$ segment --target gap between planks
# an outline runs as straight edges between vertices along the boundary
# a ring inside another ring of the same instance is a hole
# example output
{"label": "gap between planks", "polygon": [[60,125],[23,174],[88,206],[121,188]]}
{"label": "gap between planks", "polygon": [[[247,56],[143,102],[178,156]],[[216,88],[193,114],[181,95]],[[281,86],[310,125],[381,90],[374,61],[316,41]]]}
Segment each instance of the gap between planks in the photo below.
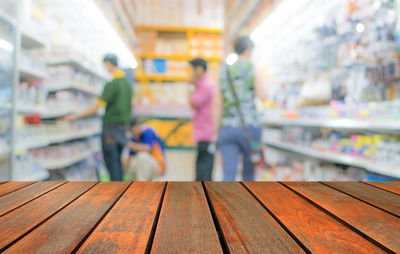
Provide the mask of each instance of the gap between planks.
{"label": "gap between planks", "polygon": [[395,252],[390,249],[377,241],[371,237],[362,232],[358,229],[347,222],[343,220],[331,212],[322,207],[310,199],[306,197],[283,182],[277,182],[279,183],[293,192],[298,195],[305,200],[315,206],[319,209],[335,219],[336,220],[355,232],[364,238],[388,253],[391,253],[395,254]]}
{"label": "gap between planks", "polygon": [[[65,181],[67,182],[63,182],[44,192],[33,198],[21,203],[21,204],[10,210],[2,214],[0,214],[0,217],[4,216],[10,213],[23,206],[28,204],[33,201],[58,188],[64,185],[69,182]],[[31,186],[30,184],[29,186]],[[27,185],[26,187],[28,187]]]}
{"label": "gap between planks", "polygon": [[56,215],[68,206],[74,202],[97,185],[100,183],[98,182],[96,182],[96,183],[85,191],[83,192],[75,198],[66,204],[50,215],[39,223],[34,226],[26,232],[5,246],[4,248],[0,249],[0,253],[8,249],[22,239],[28,235],[33,231],[38,228],[47,221]]}
{"label": "gap between planks", "polygon": [[289,235],[305,252],[306,253],[312,253],[289,229],[275,216],[272,212],[256,195],[242,182],[240,182],[240,183],[244,189],[250,193],[250,194],[272,217]]}
{"label": "gap between planks", "polygon": [[128,189],[133,183],[134,182],[130,182],[126,188],[124,190],[114,202],[106,211],[94,225],[90,231],[86,234],[74,249],[71,253],[76,253],[83,244],[89,237],[97,227],[103,220],[112,209],[117,203],[125,193]]}
{"label": "gap between planks", "polygon": [[[368,201],[358,197],[352,194],[338,188],[330,185],[323,182],[318,182],[326,186],[342,193],[362,202],[375,208],[389,214],[390,215],[400,218],[400,216],[382,207],[380,207]],[[372,185],[371,187],[373,187]]]}

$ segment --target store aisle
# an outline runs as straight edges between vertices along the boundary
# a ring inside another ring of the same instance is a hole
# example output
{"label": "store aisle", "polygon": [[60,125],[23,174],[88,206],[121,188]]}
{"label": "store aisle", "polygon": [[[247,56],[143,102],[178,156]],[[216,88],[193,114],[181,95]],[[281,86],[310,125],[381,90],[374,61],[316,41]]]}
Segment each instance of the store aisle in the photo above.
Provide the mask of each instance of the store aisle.
{"label": "store aisle", "polygon": [[[165,176],[155,179],[162,181],[193,181],[195,178],[195,169],[196,151],[190,151],[166,150],[167,164],[167,171]],[[213,181],[222,181],[222,165],[220,156],[216,155],[215,162],[213,174]]]}

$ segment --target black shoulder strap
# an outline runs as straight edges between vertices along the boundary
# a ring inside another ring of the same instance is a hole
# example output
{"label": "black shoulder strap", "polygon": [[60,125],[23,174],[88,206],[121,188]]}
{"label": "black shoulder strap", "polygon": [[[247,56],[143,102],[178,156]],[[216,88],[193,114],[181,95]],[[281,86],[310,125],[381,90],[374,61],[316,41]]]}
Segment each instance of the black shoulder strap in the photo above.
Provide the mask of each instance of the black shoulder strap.
{"label": "black shoulder strap", "polygon": [[235,101],[235,105],[237,109],[242,127],[244,129],[247,141],[248,141],[249,145],[251,145],[251,135],[250,137],[249,129],[245,121],[244,116],[241,110],[240,105],[239,99],[237,94],[236,91],[229,68],[226,65],[226,69],[228,81],[229,86]]}

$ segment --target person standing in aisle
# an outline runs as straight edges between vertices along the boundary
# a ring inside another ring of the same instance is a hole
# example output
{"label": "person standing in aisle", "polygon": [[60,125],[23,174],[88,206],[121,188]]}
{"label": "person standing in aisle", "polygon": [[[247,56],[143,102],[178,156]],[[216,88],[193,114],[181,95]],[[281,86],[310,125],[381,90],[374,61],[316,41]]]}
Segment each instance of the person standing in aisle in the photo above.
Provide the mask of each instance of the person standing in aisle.
{"label": "person standing in aisle", "polygon": [[256,141],[260,141],[262,132],[259,121],[255,103],[255,97],[262,99],[266,99],[266,92],[260,82],[258,82],[251,60],[253,43],[249,37],[239,37],[234,44],[234,50],[238,57],[238,61],[231,66],[227,65],[222,66],[219,86],[215,93],[214,108],[215,115],[214,124],[219,125],[218,138],[218,148],[221,153],[223,161],[223,181],[235,181],[237,173],[239,156],[241,153],[243,161],[243,169],[242,176],[244,181],[255,181],[254,170],[250,157],[250,145],[244,125],[245,124],[252,139]]}
{"label": "person standing in aisle", "polygon": [[197,145],[196,172],[196,181],[212,181],[212,173],[214,162],[214,153],[212,150],[214,129],[212,108],[213,100],[213,92],[215,85],[214,81],[207,72],[207,62],[201,58],[196,58],[189,62],[192,67],[192,76],[191,81],[195,86],[195,90],[190,99],[190,104],[194,112],[192,120],[193,126],[193,138]]}
{"label": "person standing in aisle", "polygon": [[108,171],[110,175],[111,181],[123,181],[123,172],[121,158],[122,151],[128,140],[127,139],[126,134],[132,113],[132,87],[131,85],[124,76],[124,72],[119,68],[118,57],[114,54],[110,53],[105,55],[103,59],[106,68],[113,76],[113,80],[107,83],[106,84],[102,93],[95,104],[84,112],[67,116],[65,119],[70,121],[91,116],[97,113],[101,107],[105,107],[105,113],[103,117],[102,145],[103,157]]}

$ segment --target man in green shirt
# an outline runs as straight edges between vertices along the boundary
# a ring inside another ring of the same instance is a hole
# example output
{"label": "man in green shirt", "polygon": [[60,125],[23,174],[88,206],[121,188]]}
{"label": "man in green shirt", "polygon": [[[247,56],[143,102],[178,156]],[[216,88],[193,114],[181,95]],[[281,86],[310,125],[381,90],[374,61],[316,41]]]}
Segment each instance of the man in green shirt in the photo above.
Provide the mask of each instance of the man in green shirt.
{"label": "man in green shirt", "polygon": [[132,113],[132,86],[124,76],[124,72],[118,67],[118,59],[116,55],[112,54],[108,54],[104,56],[103,61],[107,69],[113,76],[113,80],[107,83],[106,84],[102,93],[95,104],[87,110],[79,114],[75,114],[65,117],[65,120],[71,121],[76,119],[88,117],[97,113],[101,107],[105,107],[105,113],[103,117],[103,124],[102,143],[103,157],[107,168],[110,174],[111,181],[123,181],[123,173],[121,159],[121,155],[124,147],[128,141],[126,134]]}

